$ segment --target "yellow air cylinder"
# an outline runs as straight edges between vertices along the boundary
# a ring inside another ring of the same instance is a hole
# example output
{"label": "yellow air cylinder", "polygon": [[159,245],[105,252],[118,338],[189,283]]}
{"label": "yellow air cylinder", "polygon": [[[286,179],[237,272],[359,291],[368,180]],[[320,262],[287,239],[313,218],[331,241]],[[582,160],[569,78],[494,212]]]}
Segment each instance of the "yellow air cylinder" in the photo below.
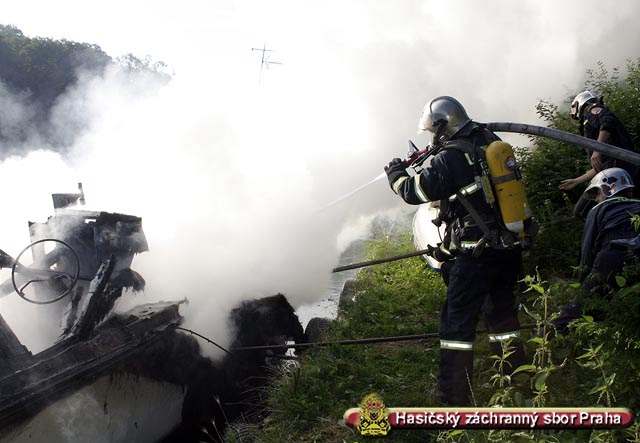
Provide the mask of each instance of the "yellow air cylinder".
{"label": "yellow air cylinder", "polygon": [[494,190],[494,193],[506,228],[522,237],[524,234],[524,220],[530,216],[528,208],[524,186],[517,169],[517,164],[514,152],[510,144],[500,141],[494,141],[486,148],[485,153],[486,160]]}

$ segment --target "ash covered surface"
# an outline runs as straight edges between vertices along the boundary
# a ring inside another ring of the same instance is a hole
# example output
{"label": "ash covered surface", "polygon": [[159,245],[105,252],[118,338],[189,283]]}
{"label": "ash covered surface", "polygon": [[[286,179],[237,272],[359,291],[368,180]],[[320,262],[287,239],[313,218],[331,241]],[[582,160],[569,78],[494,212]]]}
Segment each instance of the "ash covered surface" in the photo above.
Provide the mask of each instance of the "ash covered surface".
{"label": "ash covered surface", "polygon": [[126,314],[114,316],[98,328],[90,339],[80,340],[75,337],[71,337],[40,353],[33,356],[29,365],[4,376],[0,379],[0,428],[4,429],[36,414],[43,408],[72,391],[90,383],[102,375],[133,359],[144,356],[146,349],[155,342],[166,339],[168,325],[179,324],[181,318],[178,312],[178,303],[160,303],[138,307]]}

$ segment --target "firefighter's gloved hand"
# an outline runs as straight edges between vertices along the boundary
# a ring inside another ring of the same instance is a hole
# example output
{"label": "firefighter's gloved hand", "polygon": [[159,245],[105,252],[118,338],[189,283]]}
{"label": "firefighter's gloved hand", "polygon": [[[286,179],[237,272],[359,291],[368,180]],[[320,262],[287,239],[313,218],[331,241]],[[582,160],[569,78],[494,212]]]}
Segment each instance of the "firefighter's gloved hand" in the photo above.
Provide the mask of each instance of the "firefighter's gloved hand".
{"label": "firefighter's gloved hand", "polygon": [[401,171],[405,174],[408,175],[406,172],[406,168],[405,164],[403,160],[399,158],[395,158],[390,161],[390,162],[384,169],[387,174],[388,175],[393,174],[392,173]]}
{"label": "firefighter's gloved hand", "polygon": [[406,170],[406,166],[403,160],[399,158],[394,158],[384,169],[388,177],[390,186],[395,193],[398,193],[398,189],[401,184],[409,175]]}
{"label": "firefighter's gloved hand", "polygon": [[452,254],[447,251],[443,248],[442,243],[438,243],[438,248],[430,245],[426,245],[428,250],[427,254],[435,259],[440,262],[443,263],[453,258]]}

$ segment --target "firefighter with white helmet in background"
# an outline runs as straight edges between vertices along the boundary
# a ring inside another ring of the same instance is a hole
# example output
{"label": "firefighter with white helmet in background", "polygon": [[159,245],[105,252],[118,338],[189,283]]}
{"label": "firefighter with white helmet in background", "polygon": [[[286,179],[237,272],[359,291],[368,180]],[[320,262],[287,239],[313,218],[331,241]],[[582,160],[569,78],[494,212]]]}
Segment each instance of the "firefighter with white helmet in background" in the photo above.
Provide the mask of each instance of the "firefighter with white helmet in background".
{"label": "firefighter with white helmet in background", "polygon": [[[570,114],[573,119],[579,121],[580,134],[588,138],[629,150],[634,151],[632,138],[620,120],[605,106],[602,98],[592,91],[586,90],[576,96],[571,104]],[[589,153],[591,168],[581,176],[564,180],[560,184],[560,190],[569,191],[579,184],[590,181],[598,172],[611,167],[619,167],[627,171],[635,181],[638,173],[637,167],[631,164],[607,157],[595,151]],[[589,206],[583,197],[576,206],[576,214],[582,216],[589,210]]]}
{"label": "firefighter with white helmet in background", "polygon": [[[634,187],[633,181],[628,172],[621,168],[615,167],[603,170],[595,175],[583,194],[587,200],[594,201],[595,205],[588,213],[583,233],[580,264],[582,285],[582,295],[572,303],[562,307],[560,316],[556,322],[556,328],[565,333],[568,323],[581,315],[584,298],[591,297],[607,297],[616,286],[615,277],[622,271],[625,264],[640,254],[640,237],[632,225],[631,216],[640,214],[640,200],[632,198]],[[597,318],[600,313],[590,311],[591,315]]]}
{"label": "firefighter with white helmet in background", "polygon": [[[448,259],[443,266],[443,277],[447,285],[446,299],[441,312],[439,394],[443,404],[460,406],[470,404],[470,387],[473,374],[473,347],[479,315],[483,309],[493,351],[501,353],[503,343],[509,340],[516,350],[510,358],[513,370],[523,358],[523,348],[517,337],[519,328],[514,290],[521,267],[521,237],[508,230],[496,206],[495,195],[489,199],[486,188],[488,184],[486,148],[499,140],[496,135],[470,119],[462,105],[454,97],[442,96],[428,102],[419,123],[419,130],[433,133],[436,152],[429,164],[413,177],[407,171],[407,165],[400,158],[393,159],[385,169],[392,190],[406,202],[414,205],[439,201],[440,211],[438,219],[446,224],[444,240],[439,249],[439,260]],[[515,159],[512,154],[506,161],[510,173],[500,178],[494,177],[494,184],[512,183],[515,179],[516,171]],[[508,144],[499,141],[498,147]]]}

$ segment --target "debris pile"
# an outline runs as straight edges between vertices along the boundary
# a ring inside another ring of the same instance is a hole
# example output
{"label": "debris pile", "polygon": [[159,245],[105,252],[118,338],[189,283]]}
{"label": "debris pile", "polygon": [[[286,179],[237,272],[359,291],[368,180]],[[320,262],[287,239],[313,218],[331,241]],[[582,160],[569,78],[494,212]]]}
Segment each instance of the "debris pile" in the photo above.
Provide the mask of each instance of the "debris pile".
{"label": "debris pile", "polygon": [[[176,329],[184,321],[179,311],[180,301],[141,305],[125,313],[113,313],[113,305],[126,289],[141,291],[145,284],[143,277],[130,268],[135,254],[148,251],[141,218],[129,215],[90,211],[69,207],[85,197],[81,194],[54,195],[55,214],[44,223],[28,223],[32,244],[13,260],[4,253],[5,263],[12,268],[12,278],[0,285],[0,294],[7,295],[17,292],[25,301],[40,304],[55,303],[59,308],[61,327],[58,342],[34,355],[23,345],[0,314],[0,441],[32,441],[32,437],[46,432],[50,441],[80,440],[139,441],[220,441],[228,423],[239,418],[248,419],[261,411],[260,388],[266,384],[281,355],[270,350],[233,353],[216,362],[203,356],[197,339]],[[302,328],[292,308],[283,295],[244,302],[232,311],[228,320],[233,336],[232,348],[252,345],[283,344],[291,340],[306,341]],[[163,400],[140,403],[142,399],[151,397]],[[189,293],[175,296],[188,298]],[[30,257],[30,265],[22,263]]]}

